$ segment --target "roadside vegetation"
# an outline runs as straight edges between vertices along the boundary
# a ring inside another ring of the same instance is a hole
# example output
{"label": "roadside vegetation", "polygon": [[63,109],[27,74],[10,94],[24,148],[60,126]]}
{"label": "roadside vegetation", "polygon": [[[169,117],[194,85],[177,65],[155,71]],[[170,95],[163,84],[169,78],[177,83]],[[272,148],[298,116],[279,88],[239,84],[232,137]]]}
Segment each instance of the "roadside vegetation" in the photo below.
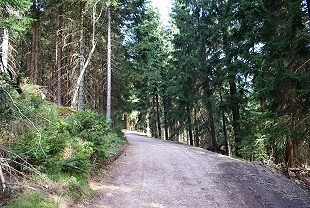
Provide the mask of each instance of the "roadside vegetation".
{"label": "roadside vegetation", "polygon": [[[27,85],[22,86],[23,93],[20,95],[13,90],[6,89],[1,89],[0,94],[2,101],[0,105],[1,111],[0,142],[0,146],[2,177],[1,183],[4,188],[1,194],[1,206],[10,207],[56,207],[66,199],[73,201],[78,201],[86,198],[92,196],[93,192],[88,185],[88,179],[93,174],[100,173],[108,159],[117,154],[125,140],[121,133],[112,130],[110,123],[106,121],[104,116],[99,114],[92,110],[86,109],[78,112],[65,107],[58,107],[54,104],[48,101],[44,100],[45,94],[43,88],[35,85]],[[10,196],[18,197],[7,205],[6,203]]]}

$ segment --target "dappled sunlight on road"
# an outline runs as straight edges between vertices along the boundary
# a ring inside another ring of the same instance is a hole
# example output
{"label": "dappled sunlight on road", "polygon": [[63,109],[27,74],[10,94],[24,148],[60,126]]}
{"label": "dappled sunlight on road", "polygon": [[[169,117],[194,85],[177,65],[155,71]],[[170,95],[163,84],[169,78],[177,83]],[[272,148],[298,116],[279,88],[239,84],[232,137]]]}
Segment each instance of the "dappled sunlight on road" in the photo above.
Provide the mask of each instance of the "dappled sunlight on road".
{"label": "dappled sunlight on road", "polygon": [[90,182],[90,184],[89,184],[91,189],[95,191],[97,191],[104,190],[105,192],[114,193],[118,193],[122,192],[127,193],[134,191],[134,190],[135,189],[124,186],[107,185],[105,185],[99,182]]}
{"label": "dappled sunlight on road", "polygon": [[[124,153],[115,161],[106,177],[99,183],[92,184],[92,189],[96,191],[98,197],[88,204],[80,207],[89,208],[97,208],[101,207],[110,208],[174,208],[209,208],[241,208],[286,207],[291,207],[285,205],[297,205],[302,208],[307,207],[303,198],[297,194],[293,194],[296,201],[292,201],[288,195],[284,195],[282,191],[292,192],[293,186],[289,181],[286,186],[281,178],[278,183],[271,183],[273,175],[266,172],[260,172],[259,168],[244,162],[234,159],[199,148],[174,142],[145,137],[132,132],[126,134],[129,144]],[[278,180],[278,176],[274,176],[274,180]],[[281,182],[285,185],[281,187]]]}

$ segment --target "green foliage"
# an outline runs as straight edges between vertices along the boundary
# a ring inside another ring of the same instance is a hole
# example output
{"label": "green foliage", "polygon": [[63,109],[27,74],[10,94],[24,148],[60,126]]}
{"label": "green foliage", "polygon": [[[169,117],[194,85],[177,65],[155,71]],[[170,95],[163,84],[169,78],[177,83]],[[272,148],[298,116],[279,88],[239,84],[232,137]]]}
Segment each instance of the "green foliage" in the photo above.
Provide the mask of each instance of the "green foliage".
{"label": "green foliage", "polygon": [[92,139],[90,135],[92,131],[94,133],[103,135],[109,131],[110,127],[109,123],[105,121],[104,116],[100,115],[94,111],[86,109],[87,110],[80,111],[75,114],[68,119],[69,129],[70,133],[74,136],[82,134],[82,138],[87,140],[91,140]]}
{"label": "green foliage", "polygon": [[[58,109],[55,105],[44,100],[44,93],[40,87],[32,85],[26,85],[22,87],[24,92],[22,96],[15,94],[11,101],[15,104],[11,106],[12,116],[7,118],[9,125],[1,126],[0,131],[3,136],[1,139],[3,145],[7,146],[14,154],[11,155],[13,161],[19,161],[22,159],[41,171],[50,174],[48,175],[58,174],[58,172],[73,174],[88,174],[104,161],[111,155],[115,154],[118,151],[117,146],[126,140],[112,132],[110,127],[110,123],[106,122],[104,116],[97,113],[95,111],[87,110],[76,112],[63,108]],[[18,163],[11,164],[18,170],[24,170]]]}
{"label": "green foliage", "polygon": [[56,208],[58,207],[56,202],[52,199],[49,199],[47,196],[40,192],[32,192],[28,193],[25,193],[23,194],[12,202],[4,207],[7,208],[35,208],[33,207],[40,208]]}
{"label": "green foliage", "polygon": [[129,99],[132,103],[132,107],[139,112],[139,121],[138,125],[142,128],[146,128],[146,119],[150,118],[150,126],[152,134],[157,137],[161,136],[159,129],[161,125],[160,116],[162,112],[161,107],[161,97],[164,93],[166,86],[165,78],[168,70],[165,66],[168,61],[169,56],[168,51],[169,50],[168,46],[165,42],[165,32],[163,27],[160,23],[160,18],[159,16],[148,3],[144,3],[140,11],[137,11],[138,20],[134,21],[134,26],[127,28],[127,31],[131,37],[125,42],[127,51],[126,56],[128,58],[125,67],[127,67],[127,73],[132,87],[130,99]]}
{"label": "green foliage", "polygon": [[[33,167],[44,173],[51,179],[56,182],[61,184],[67,194],[75,200],[80,200],[84,197],[90,197],[93,193],[88,185],[87,178],[93,171],[100,169],[104,167],[104,162],[119,151],[119,145],[125,141],[124,137],[114,132],[103,116],[91,110],[87,110],[76,112],[66,108],[59,108],[55,105],[45,100],[44,90],[40,87],[35,85],[23,85],[23,95],[6,92],[8,106],[0,106],[5,110],[10,109],[10,116],[6,116],[6,121],[2,116],[5,112],[1,115],[1,120],[5,125],[0,125],[1,144],[10,151],[5,157],[10,157],[11,167],[26,174],[32,174]],[[29,193],[19,197],[6,207],[57,207],[56,203],[46,198],[43,194],[37,193]]]}
{"label": "green foliage", "polygon": [[[115,145],[125,140],[118,140],[118,136],[111,130],[110,123],[106,122],[104,116],[97,113],[91,110],[87,110],[76,112],[63,108],[58,109],[56,106],[44,100],[44,93],[40,87],[32,85],[26,85],[22,87],[24,92],[23,96],[17,96],[14,102],[16,106],[12,106],[12,114],[10,126],[1,129],[4,135],[3,142],[7,144],[14,153],[36,167],[41,171],[49,173],[60,171],[71,173],[87,173],[96,165],[108,158],[115,149]],[[6,133],[10,128],[15,129],[9,135],[13,135],[14,139],[10,136]],[[66,121],[58,116],[66,117]],[[18,159],[14,155],[12,159]],[[21,169],[21,167],[16,168]]]}
{"label": "green foliage", "polygon": [[218,144],[224,148],[227,154],[254,160],[274,158],[277,163],[285,163],[295,160],[305,165],[309,162],[308,154],[301,156],[306,150],[310,141],[309,132],[309,69],[309,25],[305,2],[301,4],[299,0],[282,1],[254,1],[242,0],[237,2],[232,0],[224,1],[197,1],[175,0],[172,14],[173,22],[173,51],[164,45],[166,37],[159,26],[158,18],[146,3],[139,13],[139,21],[133,23],[134,26],[128,29],[132,38],[126,39],[128,76],[132,83],[132,100],[134,109],[139,112],[135,119],[138,124],[134,127],[145,130],[149,128],[154,136],[160,136],[163,128],[167,139],[177,139],[186,134],[190,143],[195,139],[197,145],[216,150]]}
{"label": "green foliage", "polygon": [[[71,134],[78,137],[83,141],[87,141],[91,146],[91,151],[89,151],[90,155],[86,155],[91,157],[97,164],[103,161],[110,156],[110,150],[113,150],[115,144],[124,142],[124,140],[119,138],[115,133],[111,132],[110,123],[106,122],[104,116],[100,115],[93,111],[89,110],[84,110],[78,112],[74,115],[68,119],[69,128],[68,128]],[[79,154],[83,154],[81,150]]]}
{"label": "green foliage", "polygon": [[94,191],[93,191],[89,188],[87,180],[83,177],[76,177],[72,176],[65,182],[65,186],[67,194],[72,197],[75,201],[80,201],[84,198],[86,198],[91,197],[94,193]]}
{"label": "green foliage", "polygon": [[89,172],[89,171],[91,167],[91,157],[94,151],[93,148],[93,143],[83,140],[79,138],[75,138],[70,140],[63,153],[64,158],[61,161],[62,169],[64,172],[73,173],[84,173]]}
{"label": "green foliage", "polygon": [[28,27],[31,25],[32,19],[27,17],[26,14],[29,10],[31,5],[30,0],[2,0],[0,3],[0,28],[6,28],[14,32],[23,33],[25,33]]}

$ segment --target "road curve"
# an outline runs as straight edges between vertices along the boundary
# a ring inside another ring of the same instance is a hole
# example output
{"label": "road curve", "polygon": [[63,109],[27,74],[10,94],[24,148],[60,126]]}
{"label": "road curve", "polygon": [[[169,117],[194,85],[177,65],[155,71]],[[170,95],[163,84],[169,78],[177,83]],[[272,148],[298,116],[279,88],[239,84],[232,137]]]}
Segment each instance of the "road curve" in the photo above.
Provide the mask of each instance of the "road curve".
{"label": "road curve", "polygon": [[107,176],[94,187],[97,193],[96,197],[91,201],[76,207],[99,208],[199,208],[214,208],[218,207],[223,208],[257,208],[264,207],[277,208],[275,207],[284,208],[288,207],[297,208],[310,208],[310,194],[289,180],[278,176],[274,173],[267,169],[258,165],[247,162],[243,162],[204,150],[186,145],[146,137],[131,133],[126,133],[129,142],[128,146],[122,155],[112,164]]}

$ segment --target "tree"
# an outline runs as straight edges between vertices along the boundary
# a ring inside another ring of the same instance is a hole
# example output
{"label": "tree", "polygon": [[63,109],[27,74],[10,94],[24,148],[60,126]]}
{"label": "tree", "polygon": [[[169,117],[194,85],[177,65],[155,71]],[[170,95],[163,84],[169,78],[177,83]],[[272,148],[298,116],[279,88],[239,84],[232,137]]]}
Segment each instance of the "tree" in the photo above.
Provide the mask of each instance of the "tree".
{"label": "tree", "polygon": [[163,32],[159,22],[159,15],[146,3],[141,9],[139,13],[141,15],[134,27],[128,28],[127,32],[130,36],[130,39],[126,41],[128,62],[128,66],[132,69],[129,75],[131,79],[133,88],[133,93],[132,97],[137,101],[135,104],[136,110],[140,112],[138,125],[144,126],[145,129],[153,135],[158,137],[162,137],[162,103],[163,89],[162,76],[164,72],[165,53],[166,47],[163,41]]}
{"label": "tree", "polygon": [[0,23],[1,33],[1,43],[0,45],[1,55],[0,72],[4,73],[8,73],[8,71],[14,72],[14,69],[10,68],[9,67],[9,31],[16,32],[20,32],[20,33],[24,32],[28,25],[31,19],[27,18],[23,18],[23,14],[29,9],[29,1],[25,0],[19,1],[17,1],[4,0],[0,2],[0,11],[1,19]]}
{"label": "tree", "polygon": [[[9,47],[9,32],[23,32],[26,28],[29,23],[29,19],[25,18],[24,21],[19,21],[23,14],[25,12],[29,9],[27,3],[30,3],[27,0],[17,1],[4,0],[0,2],[0,18],[1,16],[0,25],[0,29],[1,33],[0,40],[0,96],[1,104],[0,102],[1,124],[3,119],[7,116],[3,110],[3,109],[7,108],[8,98],[7,100],[8,94],[7,90],[11,87],[18,88],[18,92],[21,93],[18,83],[14,83],[14,77],[16,77],[15,69],[13,68],[13,64],[10,65],[10,61],[14,61],[9,59],[10,52]],[[2,190],[3,192],[6,188],[6,184],[2,169],[3,160],[1,157],[0,162],[0,179]]]}
{"label": "tree", "polygon": [[[309,109],[308,101],[309,89],[309,74],[306,69],[309,68],[308,58],[310,50],[309,45],[309,33],[307,33],[307,19],[305,11],[302,8],[300,1],[291,0],[284,2],[277,1],[273,2],[264,1],[264,7],[266,11],[264,14],[264,27],[261,31],[263,45],[263,55],[264,61],[261,62],[262,69],[256,81],[256,87],[259,97],[264,100],[266,112],[271,123],[269,130],[270,132],[270,144],[280,150],[285,145],[284,156],[284,160],[288,167],[294,167],[300,158],[300,152],[299,147],[301,147],[303,141],[309,141],[308,130],[305,124],[309,123],[307,116]],[[276,158],[278,161],[282,154],[278,152]]]}
{"label": "tree", "polygon": [[108,27],[107,25],[108,32],[107,49],[107,87],[107,100],[106,117],[107,121],[110,121],[111,119],[111,52],[112,54],[111,47],[111,21],[110,4],[110,0],[108,3],[107,13],[108,19]]}

